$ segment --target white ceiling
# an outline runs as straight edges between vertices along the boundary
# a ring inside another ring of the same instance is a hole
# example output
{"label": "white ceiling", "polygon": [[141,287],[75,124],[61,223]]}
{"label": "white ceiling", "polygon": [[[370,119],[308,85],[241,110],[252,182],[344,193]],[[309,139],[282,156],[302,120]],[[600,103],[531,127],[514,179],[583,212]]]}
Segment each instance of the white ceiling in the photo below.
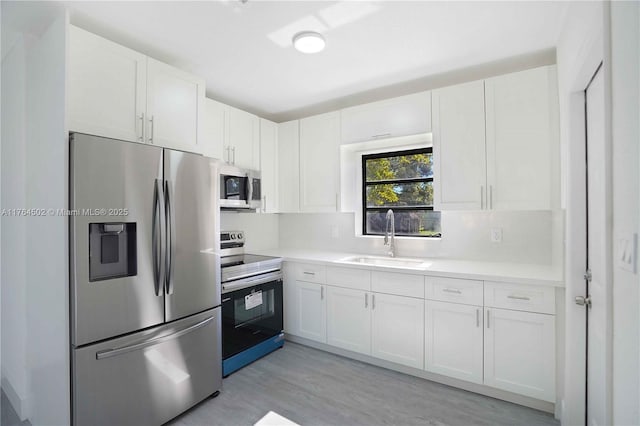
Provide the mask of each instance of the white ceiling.
{"label": "white ceiling", "polygon": [[[436,74],[555,47],[567,8],[567,3],[554,1],[528,2],[513,1],[487,2],[384,1],[380,2],[348,1],[268,1],[249,0],[245,5],[236,0],[229,1],[175,2],[156,1],[142,2],[66,2],[73,23],[154,57],[206,78],[208,96],[277,120],[314,105]],[[293,50],[291,37],[301,30],[318,30],[327,40],[327,50],[314,55],[306,55]]]}

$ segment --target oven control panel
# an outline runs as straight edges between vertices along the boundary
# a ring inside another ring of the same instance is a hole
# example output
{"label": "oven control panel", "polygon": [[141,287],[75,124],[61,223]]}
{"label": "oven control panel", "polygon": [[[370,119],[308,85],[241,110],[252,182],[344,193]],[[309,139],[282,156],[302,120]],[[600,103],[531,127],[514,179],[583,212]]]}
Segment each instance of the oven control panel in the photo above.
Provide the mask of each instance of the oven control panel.
{"label": "oven control panel", "polygon": [[234,246],[243,245],[245,241],[243,231],[222,231],[220,234],[221,248],[226,248],[224,247],[230,245]]}

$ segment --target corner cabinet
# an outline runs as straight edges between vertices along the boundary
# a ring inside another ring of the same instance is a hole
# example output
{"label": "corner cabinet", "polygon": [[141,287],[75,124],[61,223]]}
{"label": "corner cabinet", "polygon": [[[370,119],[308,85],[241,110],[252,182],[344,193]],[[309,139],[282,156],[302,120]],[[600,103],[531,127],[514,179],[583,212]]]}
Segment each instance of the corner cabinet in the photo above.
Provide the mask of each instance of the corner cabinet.
{"label": "corner cabinet", "polygon": [[559,167],[559,146],[558,101],[555,66],[546,66],[436,90],[432,94],[435,192],[434,200],[435,210],[548,210],[558,205]]}
{"label": "corner cabinet", "polygon": [[340,165],[339,160],[340,130],[340,115],[338,111],[305,118],[300,120],[299,128],[300,164],[300,212],[334,212],[338,210]]}
{"label": "corner cabinet", "polygon": [[280,213],[292,213],[299,212],[300,208],[300,189],[299,128],[299,121],[295,120],[278,124],[278,148],[277,158],[279,166],[278,171],[278,208]]}
{"label": "corner cabinet", "polygon": [[262,213],[273,213],[278,212],[278,125],[268,120],[260,119],[260,161],[261,181],[262,203]]}
{"label": "corner cabinet", "polygon": [[202,152],[200,129],[203,117],[205,84],[204,80],[76,27],[70,25],[69,48],[69,65],[68,112],[69,130],[128,141],[153,144],[164,147],[198,153]]}

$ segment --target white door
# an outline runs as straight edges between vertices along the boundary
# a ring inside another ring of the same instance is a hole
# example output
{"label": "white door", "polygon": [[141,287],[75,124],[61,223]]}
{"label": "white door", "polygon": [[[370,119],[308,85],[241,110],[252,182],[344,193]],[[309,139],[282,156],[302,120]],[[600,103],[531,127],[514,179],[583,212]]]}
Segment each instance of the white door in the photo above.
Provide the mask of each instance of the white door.
{"label": "white door", "polygon": [[477,210],[486,207],[486,169],[485,144],[484,81],[477,81],[436,90],[432,94],[433,137],[434,157],[434,210]]}
{"label": "white door", "polygon": [[339,160],[340,128],[340,116],[338,111],[306,118],[300,121],[300,210],[304,212],[337,212],[338,204],[340,167]]}
{"label": "white door", "polygon": [[600,68],[585,91],[586,101],[587,201],[587,267],[591,272],[592,279],[587,284],[587,293],[591,302],[587,315],[587,425],[611,425],[611,386],[610,382],[611,362],[610,320],[608,315],[611,301],[610,294],[611,275],[610,266],[610,249],[608,245],[610,240],[611,218],[610,199],[608,195],[609,174],[604,125],[604,89],[603,72]]}
{"label": "white door", "polygon": [[485,308],[484,359],[484,384],[512,392],[555,403],[555,316],[551,315],[491,308]]}
{"label": "white door", "polygon": [[300,281],[295,281],[293,288],[293,297],[290,301],[294,306],[291,312],[294,316],[291,322],[291,333],[308,339],[326,343],[327,339],[327,315],[325,293],[325,287],[319,284]]}
{"label": "white door", "polygon": [[147,58],[147,131],[146,138],[149,143],[164,147],[178,150],[199,153],[203,152],[200,141],[199,126],[204,115],[204,97],[205,84],[203,80],[185,72],[151,58]]}
{"label": "white door", "polygon": [[431,372],[477,383],[483,383],[483,308],[475,306],[433,301],[426,301],[425,333],[425,369]]}
{"label": "white door", "polygon": [[278,203],[279,212],[288,213],[299,212],[300,208],[299,204],[300,188],[299,182],[300,178],[299,169],[299,120],[285,122],[278,125]]}
{"label": "white door", "polygon": [[69,30],[68,107],[69,129],[78,132],[135,142],[143,142],[143,116],[146,106],[146,56],[71,25]]}
{"label": "white door", "polygon": [[331,345],[352,351],[367,354],[371,353],[371,312],[369,306],[371,295],[365,291],[328,286],[327,291],[327,343]]}
{"label": "white door", "polygon": [[260,160],[262,203],[262,212],[274,213],[278,211],[278,191],[278,124],[264,119],[260,119]]}
{"label": "white door", "polygon": [[416,368],[422,369],[424,360],[424,300],[415,298],[392,295],[373,293],[371,302],[372,316],[372,355],[378,358]]}
{"label": "white door", "polygon": [[202,154],[208,157],[223,160],[223,149],[225,142],[225,123],[226,105],[211,99],[205,97],[205,108],[202,126]]}
{"label": "white door", "polygon": [[226,161],[239,167],[254,170],[260,170],[260,143],[259,139],[260,125],[258,117],[247,112],[232,107],[228,107],[226,134],[227,144]]}

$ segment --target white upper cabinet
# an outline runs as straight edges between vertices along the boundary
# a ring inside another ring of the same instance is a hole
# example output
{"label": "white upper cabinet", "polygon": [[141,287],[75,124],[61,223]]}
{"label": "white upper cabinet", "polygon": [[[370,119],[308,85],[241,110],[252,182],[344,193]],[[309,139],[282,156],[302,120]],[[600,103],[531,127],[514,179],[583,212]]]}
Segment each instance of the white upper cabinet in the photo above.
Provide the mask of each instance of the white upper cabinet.
{"label": "white upper cabinet", "polygon": [[69,130],[96,135],[106,136],[127,141],[143,142],[143,117],[146,107],[146,56],[73,26],[69,26],[68,105]]}
{"label": "white upper cabinet", "polygon": [[300,120],[300,211],[305,212],[336,212],[338,207],[340,168],[339,159],[340,129],[340,115],[338,111],[305,118]]}
{"label": "white upper cabinet", "polygon": [[504,210],[546,210],[556,207],[559,189],[558,106],[555,66],[547,66],[436,90],[433,93],[433,126],[435,195],[434,200],[436,210],[499,209]]}
{"label": "white upper cabinet", "polygon": [[198,153],[202,152],[199,127],[202,123],[205,85],[204,80],[126,48],[76,27],[70,26],[68,113],[70,130],[123,140],[155,144],[159,146]]}
{"label": "white upper cabinet", "polygon": [[202,129],[202,154],[208,157],[222,160],[225,141],[225,127],[226,105],[211,99],[205,97],[205,105]]}
{"label": "white upper cabinet", "polygon": [[278,206],[279,212],[288,213],[299,212],[300,208],[299,197],[300,197],[299,148],[299,121],[295,120],[278,124],[278,194]]}
{"label": "white upper cabinet", "polygon": [[559,144],[557,84],[556,67],[551,65],[539,68],[505,75],[486,80],[485,85],[487,152],[487,182],[489,190],[489,207],[495,209],[507,209],[511,210],[534,209],[546,210],[552,208],[554,191],[557,186],[556,168],[559,155]]}
{"label": "white upper cabinet", "polygon": [[278,212],[278,124],[264,119],[260,119],[260,163],[261,177],[262,207],[262,212],[269,213]]}
{"label": "white upper cabinet", "polygon": [[193,152],[202,152],[202,146],[198,143],[200,139],[198,130],[203,118],[205,85],[204,80],[151,58],[147,58],[147,112],[148,130],[147,142],[167,148]]}
{"label": "white upper cabinet", "polygon": [[484,208],[486,186],[484,102],[484,81],[476,81],[433,91],[432,96],[434,163],[434,210],[471,210]]}
{"label": "white upper cabinet", "polygon": [[224,160],[229,163],[239,167],[255,170],[260,170],[260,122],[258,117],[254,115],[228,105],[227,109],[225,133],[226,141],[225,145]]}
{"label": "white upper cabinet", "polygon": [[361,142],[376,139],[409,135],[430,132],[431,128],[431,92],[422,92],[348,108],[341,110],[341,143]]}

